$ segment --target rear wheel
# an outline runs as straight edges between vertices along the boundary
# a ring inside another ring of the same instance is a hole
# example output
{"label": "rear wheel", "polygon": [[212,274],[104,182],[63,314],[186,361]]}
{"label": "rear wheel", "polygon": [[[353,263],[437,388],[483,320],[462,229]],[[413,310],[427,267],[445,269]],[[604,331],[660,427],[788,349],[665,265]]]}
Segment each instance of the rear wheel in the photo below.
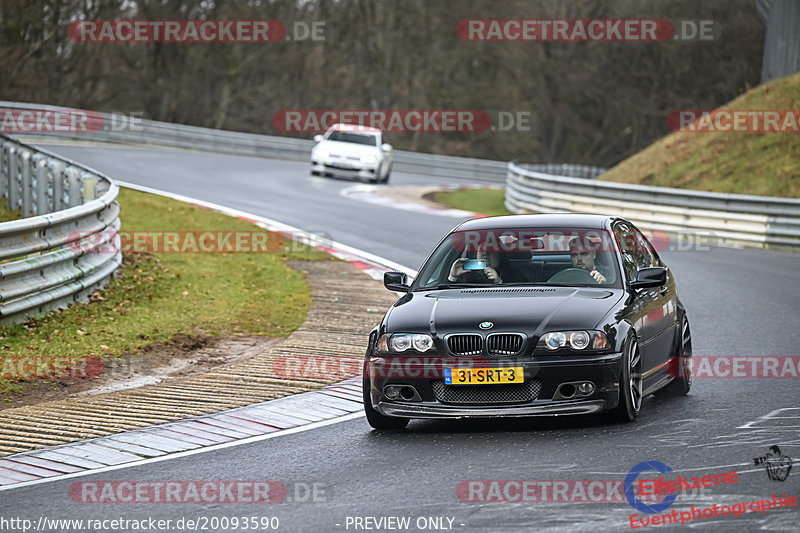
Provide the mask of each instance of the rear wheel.
{"label": "rear wheel", "polygon": [[619,402],[613,413],[614,418],[623,422],[631,422],[636,419],[640,411],[642,402],[642,374],[641,370],[642,364],[641,355],[635,335],[633,333],[626,342],[623,357],[623,366],[620,376],[619,385],[620,389],[620,397]]}
{"label": "rear wheel", "polygon": [[397,430],[405,428],[408,424],[410,420],[405,418],[388,417],[375,410],[372,405],[370,395],[370,381],[366,374],[362,380],[363,394],[363,403],[366,417],[371,427],[378,430]]}
{"label": "rear wheel", "polygon": [[676,355],[671,362],[671,372],[676,376],[674,380],[661,390],[659,394],[663,396],[682,396],[688,394],[692,384],[691,364],[692,350],[692,345],[690,329],[688,320],[684,314],[681,323],[681,336]]}

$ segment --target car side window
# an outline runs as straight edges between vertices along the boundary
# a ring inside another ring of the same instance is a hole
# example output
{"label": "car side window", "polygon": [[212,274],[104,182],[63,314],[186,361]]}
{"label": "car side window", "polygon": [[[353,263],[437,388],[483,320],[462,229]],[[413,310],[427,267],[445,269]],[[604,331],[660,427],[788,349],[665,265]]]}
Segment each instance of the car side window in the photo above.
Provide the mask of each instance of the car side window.
{"label": "car side window", "polygon": [[635,233],[637,245],[636,250],[637,265],[641,268],[648,268],[658,266],[658,262],[653,254],[651,247],[649,243],[641,232],[634,228],[633,230]]}
{"label": "car side window", "polygon": [[614,236],[620,251],[626,278],[630,281],[636,280],[638,269],[638,262],[635,253],[637,245],[637,239],[632,229],[629,225],[622,223],[617,223],[614,227]]}

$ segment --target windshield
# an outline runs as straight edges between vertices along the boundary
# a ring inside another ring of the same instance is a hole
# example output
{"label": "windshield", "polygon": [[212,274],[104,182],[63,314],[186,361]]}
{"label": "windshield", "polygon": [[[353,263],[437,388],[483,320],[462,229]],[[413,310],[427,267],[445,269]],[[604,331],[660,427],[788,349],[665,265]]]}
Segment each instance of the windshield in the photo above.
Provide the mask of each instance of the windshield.
{"label": "windshield", "polygon": [[327,140],[372,146],[377,146],[377,136],[373,134],[338,131],[333,131],[328,135]]}
{"label": "windshield", "polygon": [[552,229],[508,228],[503,229],[460,231],[450,234],[433,253],[418,275],[412,289],[419,290],[464,286],[493,286],[526,285],[622,287],[612,236],[606,230],[588,229]]}

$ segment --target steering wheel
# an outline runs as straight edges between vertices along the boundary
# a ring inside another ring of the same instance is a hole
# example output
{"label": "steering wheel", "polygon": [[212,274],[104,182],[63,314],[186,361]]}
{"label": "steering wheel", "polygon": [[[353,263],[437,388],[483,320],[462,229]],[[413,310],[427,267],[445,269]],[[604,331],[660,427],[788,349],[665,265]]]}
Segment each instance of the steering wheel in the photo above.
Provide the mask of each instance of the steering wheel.
{"label": "steering wheel", "polygon": [[579,268],[568,268],[556,273],[547,280],[548,283],[587,283],[596,284],[598,283],[589,271]]}

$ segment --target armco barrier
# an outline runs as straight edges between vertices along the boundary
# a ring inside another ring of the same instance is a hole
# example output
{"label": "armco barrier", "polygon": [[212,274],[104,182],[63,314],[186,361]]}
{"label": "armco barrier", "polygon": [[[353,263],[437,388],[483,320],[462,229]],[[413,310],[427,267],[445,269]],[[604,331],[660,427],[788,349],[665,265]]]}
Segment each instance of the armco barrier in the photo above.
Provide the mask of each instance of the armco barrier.
{"label": "armco barrier", "polygon": [[[507,183],[506,207],[515,212],[580,212],[621,214],[646,228],[696,236],[704,232],[709,242],[729,245],[800,249],[800,200],[695,191],[614,183],[594,180],[606,169],[580,165],[534,165],[399,151],[395,151],[394,167],[395,171],[484,183]],[[43,132],[47,135],[72,139],[187,148],[309,162],[313,141],[309,140],[226,131],[145,120],[138,127],[117,129],[105,127],[89,132]],[[0,101],[0,109],[66,110],[70,108]],[[103,121],[110,124],[111,115],[103,114]]]}
{"label": "armco barrier", "polygon": [[575,212],[621,215],[648,229],[692,236],[708,243],[729,245],[796,250],[800,249],[800,199],[793,199],[733,194],[726,194],[670,188],[626,184],[544,174],[523,163],[512,162],[507,165],[506,193],[505,206],[512,212],[548,213]]}
{"label": "armco barrier", "polygon": [[[133,127],[112,127],[111,114],[101,113],[105,126],[93,131],[29,131],[29,135],[44,135],[67,139],[161,146],[203,150],[240,155],[265,157],[288,160],[310,162],[311,149],[315,144],[313,140],[245,133],[168,123],[143,119]],[[483,183],[502,183],[505,179],[505,162],[461,157],[434,155],[394,150],[393,171],[426,175],[444,179],[468,180]],[[34,104],[0,101],[0,110],[77,111],[71,108]]]}
{"label": "armco barrier", "polygon": [[[119,250],[119,238],[116,232],[119,228],[118,186],[109,178],[84,166],[43,150],[36,149],[0,133],[0,197],[6,198],[9,209],[19,210],[24,218],[0,223],[0,324],[22,322],[56,308],[64,308],[70,303],[86,299],[91,292],[105,285],[121,262],[121,253],[87,253],[96,247],[105,245],[108,238],[113,238]],[[79,236],[105,231],[91,246],[71,246]]]}

